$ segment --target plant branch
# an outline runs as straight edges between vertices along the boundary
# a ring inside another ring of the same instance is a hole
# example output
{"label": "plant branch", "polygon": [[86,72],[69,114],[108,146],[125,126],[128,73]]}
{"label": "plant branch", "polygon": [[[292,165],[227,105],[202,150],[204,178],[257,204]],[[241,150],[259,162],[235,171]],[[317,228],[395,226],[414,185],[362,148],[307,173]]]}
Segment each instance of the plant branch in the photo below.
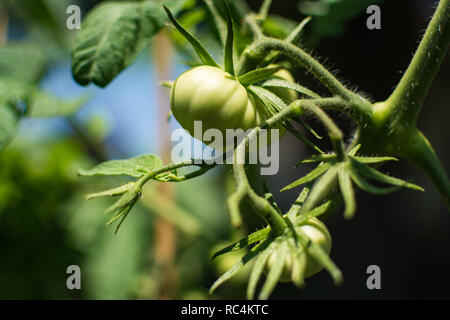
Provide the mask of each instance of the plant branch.
{"label": "plant branch", "polygon": [[396,88],[387,101],[389,107],[388,111],[392,116],[407,120],[408,123],[415,123],[432,82],[439,69],[441,64],[445,57],[450,41],[450,0],[441,0],[439,4],[420,44],[411,62]]}
{"label": "plant branch", "polygon": [[316,114],[319,118],[325,122],[325,125],[330,132],[330,136],[337,140],[342,134],[332,121],[320,108],[321,104],[326,105],[330,104],[338,100],[328,99],[317,99],[313,100],[296,100],[259,126],[253,129],[237,146],[234,153],[233,167],[236,184],[236,190],[230,197],[228,202],[232,219],[236,223],[240,223],[239,204],[242,199],[247,196],[258,213],[267,221],[275,235],[281,235],[287,227],[286,222],[276,209],[272,206],[268,200],[256,194],[250,185],[244,167],[246,152],[245,154],[246,147],[251,140],[256,138],[261,129],[272,128],[276,126],[288,118],[298,116],[304,113],[303,108]]}
{"label": "plant branch", "polygon": [[256,41],[250,46],[244,52],[239,63],[238,70],[238,75],[245,73],[249,70],[254,69],[267,53],[274,50],[279,52],[295,60],[314,75],[317,79],[325,85],[333,94],[341,97],[349,103],[351,108],[355,109],[359,115],[369,119],[372,115],[372,110],[370,102],[348,89],[338,80],[320,63],[300,48],[288,42],[272,38],[265,37]]}

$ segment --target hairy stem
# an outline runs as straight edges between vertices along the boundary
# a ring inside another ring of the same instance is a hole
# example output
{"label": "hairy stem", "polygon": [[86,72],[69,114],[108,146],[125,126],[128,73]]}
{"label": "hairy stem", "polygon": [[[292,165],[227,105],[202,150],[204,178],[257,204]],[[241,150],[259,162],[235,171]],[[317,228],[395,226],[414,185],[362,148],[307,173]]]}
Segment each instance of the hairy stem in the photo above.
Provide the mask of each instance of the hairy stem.
{"label": "hairy stem", "polygon": [[320,63],[300,48],[286,41],[265,37],[256,41],[248,48],[244,52],[238,67],[238,74],[242,74],[256,67],[265,56],[272,51],[277,51],[295,60],[309,71],[335,95],[339,96],[350,103],[350,107],[354,109],[361,116],[365,118],[370,118],[372,114],[372,110],[370,102],[348,89],[338,80]]}
{"label": "hairy stem", "polygon": [[336,101],[332,99],[316,99],[312,100],[297,100],[286,107],[269,119],[265,121],[262,125],[253,129],[238,145],[235,150],[233,168],[237,188],[229,200],[229,206],[234,220],[239,219],[238,208],[239,203],[246,195],[258,213],[267,221],[275,235],[281,235],[287,227],[286,222],[276,209],[275,210],[268,200],[258,195],[250,186],[245,170],[245,152],[247,144],[253,139],[255,139],[259,133],[263,128],[272,128],[288,118],[300,115],[304,113],[304,109],[310,110],[317,115],[321,120],[325,121],[325,125],[330,132],[330,136],[339,140],[342,146],[342,139],[338,139],[343,135],[340,131],[328,117],[320,108],[321,104],[326,105],[331,104]]}
{"label": "hairy stem", "polygon": [[450,41],[450,0],[441,0],[418,48],[408,68],[394,91],[386,102],[388,106],[388,113],[395,117],[401,118],[410,124],[415,123],[420,111],[422,105],[431,85],[432,81],[439,70],[441,64],[445,57]]}

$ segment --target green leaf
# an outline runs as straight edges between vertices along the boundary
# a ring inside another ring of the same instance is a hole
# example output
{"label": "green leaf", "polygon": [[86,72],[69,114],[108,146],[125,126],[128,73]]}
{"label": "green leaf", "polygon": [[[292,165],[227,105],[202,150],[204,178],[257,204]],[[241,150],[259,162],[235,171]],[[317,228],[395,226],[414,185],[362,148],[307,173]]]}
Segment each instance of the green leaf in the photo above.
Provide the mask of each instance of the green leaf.
{"label": "green leaf", "polygon": [[325,172],[331,167],[330,163],[324,162],[326,163],[322,163],[315,168],[306,175],[303,177],[290,184],[282,189],[280,190],[283,191],[288,190],[298,186],[314,180],[324,173]]}
{"label": "green leaf", "polygon": [[100,192],[88,194],[85,197],[86,200],[89,200],[102,197],[109,197],[121,195],[125,193],[131,189],[135,184],[134,182],[131,182],[115,188]]}
{"label": "green leaf", "polygon": [[276,258],[274,263],[269,271],[265,282],[263,286],[259,295],[259,299],[264,300],[268,299],[268,298],[274,289],[280,279],[288,252],[287,243],[281,243],[279,248],[275,249]]}
{"label": "green leaf", "polygon": [[25,114],[26,116],[36,118],[61,117],[70,115],[74,113],[87,102],[87,97],[82,97],[75,99],[71,101],[66,101],[55,97],[43,91],[39,90],[34,90],[29,99],[30,102],[27,110]]}
{"label": "green leaf", "polygon": [[271,193],[265,181],[263,181],[262,186],[264,193],[264,198],[270,203],[272,207],[276,210],[282,215],[282,213],[276,202],[274,196],[273,198],[273,193]]}
{"label": "green leaf", "polygon": [[247,288],[247,299],[251,300],[254,299],[254,294],[258,283],[264,270],[266,262],[267,262],[268,258],[273,251],[271,250],[271,246],[268,247],[268,248],[260,253],[256,259],[256,260],[251,272],[248,285]]}
{"label": "green leaf", "polygon": [[263,250],[265,249],[270,242],[270,239],[260,243],[248,251],[241,259],[241,260],[236,263],[226,272],[214,282],[209,291],[212,293],[216,289],[222,284],[233,276],[243,267]]}
{"label": "green leaf", "polygon": [[238,81],[244,86],[252,85],[253,84],[259,82],[268,78],[281,69],[281,66],[277,66],[275,67],[268,67],[256,69],[248,72],[238,77]]}
{"label": "green leaf", "polygon": [[[304,283],[304,276],[306,269],[307,261],[307,257],[305,251],[303,250],[300,252],[296,251],[294,251],[295,253],[293,264],[292,272],[291,279],[292,277],[292,282],[299,288],[303,287]],[[295,250],[295,248],[292,248],[291,251]]]}
{"label": "green leaf", "polygon": [[296,228],[296,231],[301,244],[315,260],[327,270],[331,275],[335,283],[338,284],[342,283],[343,278],[342,277],[342,273],[329,256],[322,248],[321,246],[311,241],[307,235],[300,228]]}
{"label": "green leaf", "polygon": [[262,29],[264,33],[274,38],[283,39],[287,37],[290,31],[294,29],[296,24],[295,20],[288,19],[278,15],[271,14],[265,18],[262,22]]}
{"label": "green leaf", "polygon": [[253,85],[249,87],[252,92],[260,99],[272,114],[276,114],[277,113],[282,109],[286,107],[286,105],[280,97],[268,90],[262,87],[258,86],[253,86]]}
{"label": "green leaf", "polygon": [[361,144],[358,144],[352,148],[348,153],[348,155],[353,157],[354,156],[356,155],[357,151],[361,148]]}
{"label": "green leaf", "polygon": [[350,175],[355,184],[361,189],[369,193],[378,195],[382,195],[394,192],[400,189],[400,187],[394,186],[396,187],[381,188],[373,186],[362,177],[358,174],[356,172],[350,171]]}
{"label": "green leaf", "polygon": [[300,123],[301,126],[316,138],[320,140],[324,138],[318,134],[315,130],[304,121],[302,119],[298,118],[293,118],[293,120],[299,123]]}
{"label": "green leaf", "polygon": [[345,203],[345,207],[344,216],[346,219],[350,219],[354,216],[356,209],[356,204],[355,197],[350,176],[347,171],[346,167],[342,166],[338,170],[338,177],[340,189]]}
{"label": "green leaf", "polygon": [[292,134],[298,139],[316,151],[320,153],[323,153],[323,151],[317,146],[307,138],[300,133],[290,122],[285,122],[284,125],[288,131]]}
{"label": "green leaf", "polygon": [[214,253],[211,259],[213,259],[220,255],[233,251],[239,250],[247,247],[254,243],[258,242],[267,238],[270,232],[270,227],[267,227],[260,230],[254,232],[248,236]]}
{"label": "green leaf", "polygon": [[16,133],[18,125],[19,120],[19,116],[17,111],[12,107],[3,101],[0,101],[0,152],[11,142]]}
{"label": "green leaf", "polygon": [[162,160],[158,156],[149,154],[150,155],[142,155],[134,158],[123,160],[113,160],[104,162],[100,164],[89,170],[80,170],[78,175],[84,176],[107,175],[126,175],[138,178],[143,176],[146,172],[150,172],[150,171],[162,166]]}
{"label": "green leaf", "polygon": [[377,170],[356,161],[352,161],[353,165],[358,172],[369,178],[388,184],[401,187],[405,187],[416,190],[420,191],[424,191],[424,189],[417,185],[412,183],[407,182],[403,180],[386,175]]}
{"label": "green leaf", "polygon": [[235,74],[233,58],[233,48],[234,40],[233,21],[231,15],[230,9],[227,3],[223,0],[224,5],[226,10],[227,34],[224,51],[224,57],[225,71],[234,76]]}
{"label": "green leaf", "polygon": [[359,156],[355,156],[352,158],[362,163],[369,164],[379,163],[387,161],[398,161],[398,159],[393,157],[377,157]]}
{"label": "green leaf", "polygon": [[172,23],[176,28],[190,43],[204,64],[216,67],[219,67],[215,61],[200,42],[200,41],[188,32],[175,18],[168,7],[164,5],[164,10],[165,10],[169,18]]}
{"label": "green leaf", "polygon": [[218,11],[214,3],[215,2],[211,0],[207,0],[203,2],[206,4],[208,11],[209,15],[211,15],[213,22],[211,26],[217,34],[220,41],[223,46],[225,46],[227,35],[227,26],[224,20]]}
{"label": "green leaf", "polygon": [[264,87],[285,88],[286,88],[297,91],[298,92],[308,97],[316,99],[317,98],[321,98],[320,96],[311,90],[296,83],[295,83],[280,79],[271,79],[269,80],[268,80],[261,85]]}
{"label": "green leaf", "polygon": [[[76,39],[72,54],[72,72],[75,79],[80,85],[87,85],[93,83],[101,87],[108,85],[117,75],[134,61],[137,56],[148,43],[149,39],[163,26],[166,20],[161,7],[161,2],[154,1],[133,2],[129,1],[122,2],[104,2],[92,9],[84,20],[80,31]],[[169,0],[162,2],[172,6],[178,10],[184,1]]]}
{"label": "green leaf", "polygon": [[303,19],[291,33],[287,36],[285,40],[295,45],[297,45],[301,37],[304,27],[311,21],[311,17],[307,17]]}
{"label": "green leaf", "polygon": [[299,162],[294,166],[295,168],[302,164],[309,163],[320,162],[324,162],[334,160],[336,159],[336,155],[334,153],[332,154],[320,154],[314,155]]}
{"label": "green leaf", "polygon": [[306,212],[314,208],[315,205],[325,197],[333,186],[336,181],[337,172],[337,168],[333,166],[330,166],[326,173],[321,176],[315,183],[308,196],[304,204],[301,209],[301,213]]}
{"label": "green leaf", "polygon": [[[132,207],[137,200],[139,199],[140,195],[140,191],[136,184],[134,182],[134,185],[129,188],[125,193],[109,207],[106,209],[105,213],[107,214],[112,213],[118,210],[119,214],[124,208],[128,207]],[[108,223],[109,224],[113,222],[116,218],[117,213]]]}

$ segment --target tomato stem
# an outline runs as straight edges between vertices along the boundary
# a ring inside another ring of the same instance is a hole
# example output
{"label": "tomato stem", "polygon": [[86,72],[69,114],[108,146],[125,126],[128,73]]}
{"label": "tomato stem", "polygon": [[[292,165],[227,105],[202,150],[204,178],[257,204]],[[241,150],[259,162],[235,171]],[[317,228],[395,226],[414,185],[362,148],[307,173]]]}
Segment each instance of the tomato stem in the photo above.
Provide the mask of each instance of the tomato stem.
{"label": "tomato stem", "polygon": [[371,103],[364,98],[348,89],[330,72],[321,64],[311,56],[300,48],[286,41],[265,37],[257,40],[244,51],[241,57],[238,68],[238,75],[245,73],[249,70],[254,69],[265,56],[273,51],[277,51],[295,60],[309,71],[335,95],[339,96],[348,102],[352,111],[356,112],[361,121],[368,121],[372,115],[372,108]]}
{"label": "tomato stem", "polygon": [[385,117],[393,117],[400,118],[404,121],[410,124],[415,124],[419,114],[422,105],[430,88],[432,81],[439,70],[440,66],[446,55],[446,52],[450,43],[450,0],[441,0],[439,4],[420,44],[411,62],[396,88],[386,102],[388,106]]}

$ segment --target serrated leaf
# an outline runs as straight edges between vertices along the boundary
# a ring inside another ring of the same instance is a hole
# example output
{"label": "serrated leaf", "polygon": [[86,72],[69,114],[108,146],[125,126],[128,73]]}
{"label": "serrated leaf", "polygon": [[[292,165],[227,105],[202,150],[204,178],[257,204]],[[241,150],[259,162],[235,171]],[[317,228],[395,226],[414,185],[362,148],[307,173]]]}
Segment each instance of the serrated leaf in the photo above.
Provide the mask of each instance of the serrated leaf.
{"label": "serrated leaf", "polygon": [[267,227],[260,230],[256,231],[252,233],[248,236],[214,253],[211,259],[213,259],[220,255],[233,251],[239,250],[247,247],[253,244],[262,240],[266,239],[270,233],[270,227]]}
{"label": "serrated leaf", "polygon": [[192,46],[204,64],[216,67],[219,67],[215,61],[200,42],[200,41],[188,32],[175,18],[168,7],[164,6],[164,10],[165,10],[170,20],[175,27],[189,42]]}
{"label": "serrated leaf", "polygon": [[145,173],[155,169],[163,165],[162,160],[158,156],[149,154],[147,155],[142,155],[134,158],[122,160],[112,160],[104,162],[100,164],[89,170],[80,170],[79,173],[82,176],[109,175],[126,175],[137,178],[142,177]]}
{"label": "serrated leaf", "polygon": [[338,178],[340,190],[344,200],[345,206],[344,217],[347,219],[351,219],[354,215],[356,208],[356,204],[355,197],[350,176],[347,171],[346,167],[342,166],[338,170]]}
{"label": "serrated leaf", "polygon": [[317,94],[311,90],[296,83],[295,83],[280,79],[271,79],[269,80],[268,80],[262,84],[263,87],[284,88],[290,89],[298,92],[308,97],[316,99],[321,97]]}
{"label": "serrated leaf", "polygon": [[123,70],[132,63],[143,48],[147,45],[150,38],[164,25],[166,18],[161,6],[161,2],[179,9],[183,1],[170,0],[159,2],[153,1],[133,2],[129,1],[119,2],[104,2],[92,9],[82,23],[81,29],[76,39],[72,54],[72,72],[75,79],[80,85],[87,85],[91,82],[101,87],[105,87]]}
{"label": "serrated leaf", "polygon": [[0,152],[11,142],[15,135],[18,127],[19,117],[18,112],[14,108],[3,101],[0,101]]}
{"label": "serrated leaf", "polygon": [[238,77],[238,80],[242,85],[247,86],[259,82],[268,78],[281,69],[281,66],[278,66],[274,67],[268,67],[256,69],[248,72]]}
{"label": "serrated leaf", "polygon": [[322,163],[311,171],[308,174],[292,183],[280,190],[283,191],[288,190],[298,186],[314,180],[320,176],[331,167],[330,163],[324,162],[326,163]]}
{"label": "serrated leaf", "polygon": [[356,170],[363,175],[369,178],[388,184],[401,187],[405,187],[416,190],[420,191],[424,191],[424,189],[417,185],[412,183],[407,182],[403,180],[386,175],[377,170],[370,167],[362,163],[355,161],[351,161]]}

